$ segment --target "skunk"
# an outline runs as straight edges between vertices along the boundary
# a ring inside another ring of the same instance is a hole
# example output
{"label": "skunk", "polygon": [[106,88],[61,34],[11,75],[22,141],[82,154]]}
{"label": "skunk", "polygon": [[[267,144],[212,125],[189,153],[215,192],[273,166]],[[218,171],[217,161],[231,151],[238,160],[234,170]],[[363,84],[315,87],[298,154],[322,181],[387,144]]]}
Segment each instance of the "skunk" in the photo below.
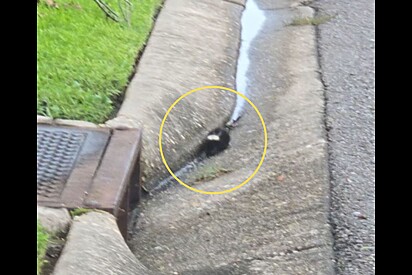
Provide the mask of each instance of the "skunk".
{"label": "skunk", "polygon": [[205,139],[200,148],[200,153],[205,153],[206,157],[210,157],[215,155],[221,152],[226,149],[229,145],[230,139],[229,130],[226,128],[221,128],[219,127],[209,132]]}
{"label": "skunk", "polygon": [[235,127],[236,127],[241,116],[239,116],[235,119],[232,119],[226,123],[224,127],[219,127],[209,132],[205,139],[199,148],[198,155],[202,158],[205,156],[210,157],[215,155],[227,149],[229,145],[230,139],[229,131]]}

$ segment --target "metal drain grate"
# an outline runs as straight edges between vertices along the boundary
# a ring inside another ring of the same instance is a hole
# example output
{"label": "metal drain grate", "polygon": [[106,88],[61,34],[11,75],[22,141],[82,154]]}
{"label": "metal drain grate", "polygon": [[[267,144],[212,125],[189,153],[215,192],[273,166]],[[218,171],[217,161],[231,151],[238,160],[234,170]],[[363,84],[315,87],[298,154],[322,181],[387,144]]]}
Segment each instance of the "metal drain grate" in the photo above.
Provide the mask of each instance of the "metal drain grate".
{"label": "metal drain grate", "polygon": [[37,124],[37,204],[48,207],[62,207],[71,209],[79,207],[93,208],[108,211],[116,217],[123,236],[127,237],[128,212],[138,203],[140,196],[140,168],[141,130],[137,129],[113,130],[106,128],[69,127],[65,126]]}
{"label": "metal drain grate", "polygon": [[38,203],[48,206],[65,207],[81,205],[89,187],[109,140],[111,133],[109,129],[67,127],[37,124],[37,193]]}
{"label": "metal drain grate", "polygon": [[73,167],[82,145],[87,136],[87,132],[71,132],[58,130],[44,129],[37,129],[37,195],[49,198],[61,196],[60,195]]}

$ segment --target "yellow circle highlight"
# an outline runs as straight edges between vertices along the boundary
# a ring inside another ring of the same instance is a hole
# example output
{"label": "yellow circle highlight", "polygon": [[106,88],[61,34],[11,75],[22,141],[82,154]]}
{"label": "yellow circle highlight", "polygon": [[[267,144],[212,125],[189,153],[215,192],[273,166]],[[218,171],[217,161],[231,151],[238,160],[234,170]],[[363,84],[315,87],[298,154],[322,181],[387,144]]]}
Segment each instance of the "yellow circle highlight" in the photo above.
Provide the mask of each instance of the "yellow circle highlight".
{"label": "yellow circle highlight", "polygon": [[[194,89],[184,94],[177,99],[170,107],[167,111],[163,119],[160,127],[159,136],[159,148],[162,160],[165,166],[168,171],[180,184],[193,191],[203,194],[215,195],[229,193],[238,189],[243,186],[251,180],[256,174],[260,168],[263,163],[266,154],[267,148],[267,132],[265,123],[261,114],[258,109],[246,96],[239,92],[235,90],[228,88],[220,86],[205,86],[198,88]],[[260,161],[257,167],[249,178],[248,178],[240,184],[230,189],[225,190],[221,191],[205,191],[197,189],[188,185],[182,181],[173,173],[168,165],[163,153],[162,142],[162,138],[163,128],[166,120],[169,114],[176,104],[181,100],[187,96],[193,93],[205,89],[216,89],[225,90],[236,94],[246,100],[254,109],[258,115],[262,124],[264,132],[264,148],[262,156]]]}

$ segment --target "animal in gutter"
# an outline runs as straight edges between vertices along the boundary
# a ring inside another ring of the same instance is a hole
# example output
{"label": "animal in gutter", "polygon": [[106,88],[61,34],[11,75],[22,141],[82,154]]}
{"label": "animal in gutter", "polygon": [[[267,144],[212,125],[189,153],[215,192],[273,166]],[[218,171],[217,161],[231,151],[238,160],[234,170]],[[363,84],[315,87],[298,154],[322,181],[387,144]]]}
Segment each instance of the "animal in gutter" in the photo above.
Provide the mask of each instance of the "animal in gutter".
{"label": "animal in gutter", "polygon": [[229,145],[230,139],[229,131],[225,128],[221,128],[219,127],[209,132],[204,141],[201,147],[201,153],[205,153],[206,157],[210,157],[215,155],[221,152],[226,149]]}

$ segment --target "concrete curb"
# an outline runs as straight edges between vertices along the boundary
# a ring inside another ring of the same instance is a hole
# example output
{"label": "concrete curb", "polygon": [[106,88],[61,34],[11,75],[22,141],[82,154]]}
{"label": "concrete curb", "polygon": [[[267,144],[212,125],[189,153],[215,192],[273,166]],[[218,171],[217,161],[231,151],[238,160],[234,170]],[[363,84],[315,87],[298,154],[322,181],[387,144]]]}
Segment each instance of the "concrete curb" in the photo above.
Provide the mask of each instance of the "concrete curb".
{"label": "concrete curb", "polygon": [[77,120],[61,119],[54,119],[49,117],[37,115],[37,124],[42,124],[57,125],[61,126],[80,127],[97,128],[101,127],[105,127],[105,125],[104,124],[100,125],[95,124],[90,122]]}
{"label": "concrete curb", "polygon": [[[106,122],[108,127],[135,127],[144,129],[142,159],[143,183],[148,190],[152,189],[154,183],[168,175],[160,157],[158,145],[158,135],[161,122],[168,108],[183,94],[193,89],[205,86],[215,85],[234,88],[240,30],[240,18],[243,7],[240,0],[236,3],[224,1],[204,0],[167,0],[159,15],[146,48],[140,60],[137,71],[126,92],[125,99],[116,117]],[[163,146],[170,168],[176,170],[189,160],[197,147],[208,131],[227,122],[234,107],[236,97],[232,93],[209,90],[196,93],[182,100],[170,114],[164,128]]]}
{"label": "concrete curb", "polygon": [[[145,172],[147,178],[158,179],[164,175],[157,148],[157,135],[161,120],[168,106],[179,96],[188,90],[208,84],[221,85],[233,88],[234,82],[233,78],[239,37],[239,20],[243,6],[237,2],[204,0],[198,1],[167,0],[157,22],[136,74],[127,92],[125,100],[117,117],[104,124],[109,127],[145,127],[143,159],[147,160]],[[284,214],[284,224],[297,224],[293,229],[294,235],[289,236],[288,227],[282,228],[285,232],[283,237],[291,242],[309,245],[296,247],[288,243],[276,242],[279,252],[270,255],[265,249],[271,251],[273,244],[263,247],[256,259],[251,257],[250,263],[257,265],[256,270],[282,270],[289,274],[291,262],[307,274],[332,274],[332,268],[328,259],[330,255],[330,239],[324,205],[325,187],[324,158],[311,154],[320,172],[306,176],[298,165],[292,165],[291,173],[296,173],[307,186],[303,186],[301,199],[296,196],[290,199],[297,209],[303,209],[302,213],[294,214],[281,207],[284,198],[276,194],[267,194],[267,201],[270,196],[275,197],[279,204],[278,214]],[[64,249],[55,267],[54,274],[153,274],[137,260],[126,244],[119,231],[114,217],[108,213],[92,212],[75,218]],[[184,106],[186,111],[195,118],[193,124],[180,125],[176,124],[169,128],[170,133],[166,137],[166,147],[171,150],[186,152],[179,156],[169,155],[176,167],[186,160],[195,145],[204,134],[195,124],[202,118],[206,118],[203,125],[214,126],[221,124],[231,111],[226,107],[234,98],[217,96],[214,100],[224,102],[226,106],[209,107],[202,109],[197,108],[209,97],[204,96]],[[291,152],[296,148],[304,149],[291,143],[291,151],[283,154],[281,161],[285,163],[295,157]],[[201,56],[202,63],[187,64],[186,55]],[[317,148],[316,153],[325,154],[325,145],[320,138],[319,143],[308,144]],[[216,48],[207,43],[212,32],[218,40]],[[318,95],[321,88],[316,81],[309,92]],[[310,15],[311,11],[306,8],[299,8],[301,14]],[[310,208],[314,199],[318,208],[314,214]],[[310,107],[321,109],[321,102],[315,101]],[[293,91],[301,90],[303,84],[300,81]],[[189,136],[193,137],[193,143],[183,142]],[[256,182],[260,181],[265,183],[268,179],[256,177]],[[312,186],[320,189],[306,193]],[[162,102],[166,106],[156,107],[157,102]],[[249,208],[249,204],[243,203],[245,210]],[[179,140],[173,140],[177,136],[184,136]],[[302,42],[295,37],[294,43]],[[317,229],[310,231],[305,230],[312,227]],[[198,48],[202,42],[206,47]],[[184,114],[178,112],[174,118]],[[322,130],[316,129],[317,136]],[[245,196],[245,201],[250,200],[249,196]],[[268,173],[268,178],[276,175]],[[243,207],[238,201],[238,208]],[[234,208],[233,213],[240,212]],[[211,112],[217,115],[208,116]],[[171,232],[169,239],[174,237]],[[256,216],[260,213],[250,213]],[[306,202],[309,206],[301,205]],[[275,157],[268,155],[268,159]],[[167,224],[171,220],[167,217]],[[318,184],[317,179],[323,183]]]}
{"label": "concrete curb", "polygon": [[[157,142],[160,123],[170,105],[182,94],[199,87],[213,85],[234,88],[238,46],[240,37],[240,18],[244,4],[244,0],[229,1],[199,0],[166,0],[156,22],[147,46],[141,58],[135,75],[126,92],[125,98],[117,117],[100,125],[82,121],[59,119],[37,116],[37,123],[84,127],[137,128],[144,128],[142,159],[143,176],[154,181],[167,175],[160,158]],[[114,217],[110,214],[101,212],[90,212],[74,219],[67,237],[67,241],[52,274],[154,274],[142,265],[129,249],[120,233]],[[168,119],[171,123],[164,126],[164,149],[170,162],[171,169],[175,169],[188,160],[207,132],[213,128],[224,124],[229,118],[235,103],[235,95],[230,93],[209,92],[199,93],[189,101],[181,100],[182,107],[171,113]]]}
{"label": "concrete curb", "polygon": [[112,274],[136,275],[145,274],[149,275],[153,273],[145,268],[135,257],[127,246],[118,228],[115,217],[107,212],[90,212],[74,218],[72,226],[67,238],[66,244],[54,269],[53,275],[85,274],[89,275]]}
{"label": "concrete curb", "polygon": [[55,236],[59,235],[63,235],[67,233],[70,227],[71,223],[71,218],[69,212],[64,208],[51,208],[47,207],[37,206],[37,217],[41,224],[47,232]]}
{"label": "concrete curb", "polygon": [[[160,157],[158,145],[158,135],[161,122],[168,108],[183,94],[193,89],[205,86],[222,86],[234,88],[238,49],[240,37],[240,17],[244,6],[245,0],[220,1],[208,0],[166,0],[159,14],[144,52],[140,59],[136,73],[126,91],[124,100],[116,117],[99,125],[82,121],[50,118],[41,116],[37,117],[37,123],[55,124],[66,126],[122,128],[143,128],[142,148],[142,182],[148,190],[156,182],[169,175]],[[163,149],[171,169],[176,170],[189,160],[208,131],[227,122],[235,105],[235,94],[213,90],[205,90],[182,100],[170,114],[163,130]]]}
{"label": "concrete curb", "polygon": [[[324,121],[324,101],[323,88],[318,71],[315,29],[312,25],[289,26],[294,17],[311,16],[314,12],[308,7],[290,7],[290,1],[268,1],[262,0],[258,3],[268,16],[265,26],[251,48],[251,63],[249,79],[254,85],[250,92],[251,101],[255,100],[267,125],[269,146],[265,160],[259,172],[248,184],[232,193],[219,196],[203,196],[182,188],[170,188],[142,205],[136,228],[136,234],[130,244],[139,260],[153,270],[181,274],[334,274],[331,227],[328,222],[329,206],[329,185],[327,159],[327,144]],[[219,162],[223,163],[241,161],[235,176],[228,175],[197,185],[202,190],[214,190],[251,173],[246,164],[254,159],[255,151],[248,150],[239,141],[236,149],[243,152],[227,151],[213,159],[213,163]],[[252,116],[243,116],[240,127],[232,132],[233,141],[248,140],[248,144],[260,143],[260,136],[247,136],[247,130],[258,130]]]}

